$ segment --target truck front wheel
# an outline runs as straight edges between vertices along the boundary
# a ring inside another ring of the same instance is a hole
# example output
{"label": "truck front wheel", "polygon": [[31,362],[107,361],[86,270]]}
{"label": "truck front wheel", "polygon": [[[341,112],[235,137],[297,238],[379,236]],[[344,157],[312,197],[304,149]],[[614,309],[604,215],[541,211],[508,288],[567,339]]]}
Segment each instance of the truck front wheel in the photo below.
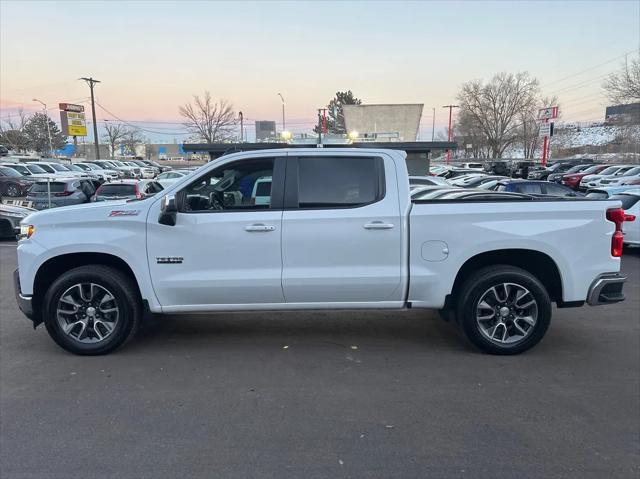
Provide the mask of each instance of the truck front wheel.
{"label": "truck front wheel", "polygon": [[508,355],[521,353],[536,345],[545,335],[551,319],[551,301],[545,287],[535,276],[523,269],[506,265],[496,265],[479,270],[464,282],[458,297],[457,317],[466,336],[473,344],[483,351],[491,354]]}
{"label": "truck front wheel", "polygon": [[125,343],[135,333],[141,314],[141,308],[136,286],[130,278],[117,269],[101,265],[89,265],[76,268],[64,273],[52,283],[45,295],[43,302],[44,323],[49,334],[56,343],[67,351],[81,355],[94,355],[107,354]]}

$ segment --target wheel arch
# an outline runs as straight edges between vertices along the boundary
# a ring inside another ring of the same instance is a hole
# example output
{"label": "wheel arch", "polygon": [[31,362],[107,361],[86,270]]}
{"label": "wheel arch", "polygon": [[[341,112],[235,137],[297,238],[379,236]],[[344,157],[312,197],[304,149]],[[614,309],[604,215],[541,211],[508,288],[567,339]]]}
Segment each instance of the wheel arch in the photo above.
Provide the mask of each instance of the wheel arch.
{"label": "wheel arch", "polygon": [[502,264],[517,267],[527,271],[536,277],[545,287],[552,301],[562,305],[563,287],[560,271],[555,261],[547,254],[536,250],[520,249],[502,249],[483,252],[471,257],[462,265],[457,274],[452,287],[451,294],[446,298],[449,304],[460,289],[465,280],[471,276],[475,271],[487,266]]}
{"label": "wheel arch", "polygon": [[127,262],[118,256],[106,253],[84,252],[74,253],[63,254],[50,258],[39,267],[34,278],[33,295],[33,299],[34,316],[37,320],[37,324],[41,323],[42,302],[46,292],[51,284],[62,274],[75,268],[80,266],[93,265],[99,265],[108,266],[120,271],[131,278],[136,288],[135,294],[142,300],[142,296],[138,280],[133,270]]}

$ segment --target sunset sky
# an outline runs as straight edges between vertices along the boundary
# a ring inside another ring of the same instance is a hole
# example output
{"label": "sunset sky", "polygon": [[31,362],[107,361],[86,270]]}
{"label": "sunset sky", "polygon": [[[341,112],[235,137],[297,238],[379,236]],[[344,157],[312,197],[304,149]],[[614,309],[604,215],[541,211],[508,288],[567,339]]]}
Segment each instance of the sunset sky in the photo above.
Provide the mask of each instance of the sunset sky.
{"label": "sunset sky", "polygon": [[242,111],[252,131],[253,119],[273,119],[280,125],[281,107],[278,91],[285,97],[288,128],[295,132],[311,130],[316,108],[325,105],[337,90],[350,89],[366,103],[425,103],[421,134],[431,136],[431,107],[436,107],[438,128],[445,125],[443,105],[454,101],[461,83],[476,78],[487,78],[499,71],[515,72],[526,70],[538,78],[545,93],[559,95],[564,121],[586,121],[603,119],[605,101],[601,87],[604,76],[620,67],[625,54],[636,55],[640,46],[640,1],[495,2],[308,2],[70,1],[0,1],[0,117],[7,118],[21,108],[30,111],[39,108],[31,99],[38,98],[50,105],[56,122],[58,101],[87,102],[89,88],[76,78],[90,75],[102,81],[96,88],[98,121],[122,119],[147,129],[146,136],[158,142],[184,138],[177,106],[208,89],[214,98],[226,98]]}

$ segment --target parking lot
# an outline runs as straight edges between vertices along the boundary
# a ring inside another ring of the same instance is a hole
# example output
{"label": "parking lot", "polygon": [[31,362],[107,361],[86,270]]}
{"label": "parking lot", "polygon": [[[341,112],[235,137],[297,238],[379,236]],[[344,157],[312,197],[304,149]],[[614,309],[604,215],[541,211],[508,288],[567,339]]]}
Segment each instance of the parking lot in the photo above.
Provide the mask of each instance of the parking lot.
{"label": "parking lot", "polygon": [[15,241],[0,242],[0,329],[0,474],[1,478],[324,477],[637,477],[640,470],[640,334],[638,313],[640,306],[640,255],[637,249],[625,252],[622,269],[629,275],[626,301],[609,307],[557,310],[545,341],[523,356],[501,357],[478,354],[453,328],[430,312],[307,312],[231,314],[166,318],[119,352],[104,357],[77,357],[58,349],[41,326],[34,332],[15,304],[11,274],[16,265]]}

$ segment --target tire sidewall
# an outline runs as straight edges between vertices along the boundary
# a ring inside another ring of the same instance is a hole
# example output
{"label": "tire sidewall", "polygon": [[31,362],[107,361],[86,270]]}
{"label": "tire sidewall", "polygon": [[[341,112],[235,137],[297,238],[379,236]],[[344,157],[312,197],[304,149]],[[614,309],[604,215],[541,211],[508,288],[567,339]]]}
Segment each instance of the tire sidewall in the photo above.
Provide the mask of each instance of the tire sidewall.
{"label": "tire sidewall", "polygon": [[[552,307],[550,298],[546,290],[537,278],[525,271],[518,268],[504,266],[504,268],[496,267],[476,275],[468,280],[463,289],[463,294],[458,306],[458,319],[465,335],[471,342],[485,352],[504,355],[518,354],[529,349],[538,343],[544,336],[550,323]],[[518,284],[529,290],[536,300],[538,309],[538,315],[534,329],[524,340],[510,345],[499,345],[491,341],[483,335],[476,320],[476,307],[482,295],[494,285],[508,282]]]}
{"label": "tire sidewall", "polygon": [[[96,355],[105,354],[114,350],[124,343],[130,337],[135,321],[135,310],[130,301],[130,295],[125,288],[129,283],[125,281],[116,281],[109,275],[102,275],[97,272],[89,271],[85,266],[68,272],[56,280],[50,287],[45,296],[43,304],[43,315],[45,327],[54,341],[65,350],[80,355]],[[58,322],[56,311],[59,299],[66,290],[75,284],[90,282],[104,287],[112,294],[119,309],[118,321],[114,330],[108,338],[101,343],[87,344],[81,343],[71,338],[63,332]]]}

